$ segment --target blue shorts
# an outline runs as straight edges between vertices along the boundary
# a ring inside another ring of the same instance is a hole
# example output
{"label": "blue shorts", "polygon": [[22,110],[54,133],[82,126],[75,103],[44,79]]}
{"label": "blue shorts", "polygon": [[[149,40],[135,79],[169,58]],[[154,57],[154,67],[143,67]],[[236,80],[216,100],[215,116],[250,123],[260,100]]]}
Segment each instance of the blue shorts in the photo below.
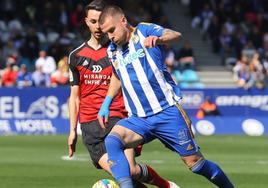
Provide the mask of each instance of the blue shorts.
{"label": "blue shorts", "polygon": [[187,156],[195,154],[199,149],[194,139],[191,129],[191,123],[187,115],[183,109],[179,105],[175,105],[168,108],[159,113],[155,114],[155,115],[143,118],[134,116],[121,120],[116,124],[124,127],[129,129],[140,135],[144,138],[144,142],[147,143],[151,141],[156,138],[157,138],[167,147],[172,150],[176,152],[181,156]]}

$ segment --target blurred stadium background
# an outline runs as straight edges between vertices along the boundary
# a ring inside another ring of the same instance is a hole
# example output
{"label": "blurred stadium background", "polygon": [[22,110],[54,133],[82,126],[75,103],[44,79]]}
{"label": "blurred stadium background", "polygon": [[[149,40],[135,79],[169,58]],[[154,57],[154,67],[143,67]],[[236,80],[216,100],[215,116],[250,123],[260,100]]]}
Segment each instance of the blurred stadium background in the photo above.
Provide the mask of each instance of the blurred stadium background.
{"label": "blurred stadium background", "polygon": [[[268,5],[266,0],[125,0],[109,1],[121,6],[125,11],[130,22],[134,25],[141,21],[153,22],[180,31],[184,38],[177,44],[166,46],[166,65],[182,89],[183,99],[182,104],[191,117],[195,134],[204,154],[209,158],[217,161],[230,176],[238,188],[266,188],[268,184],[268,146],[267,142],[268,124],[268,91],[267,87],[268,73]],[[75,187],[89,187],[99,179],[110,177],[103,172],[95,170],[88,160],[88,155],[83,145],[79,141],[77,155],[73,160],[67,160],[68,108],[67,103],[69,94],[68,79],[68,53],[90,36],[84,22],[84,7],[89,1],[59,0],[15,0],[0,0],[0,188]],[[151,164],[165,177],[177,182],[181,187],[202,188],[213,187],[204,180],[190,173],[184,166],[175,154],[170,153],[155,140],[153,143],[146,145],[142,156],[137,160]]]}

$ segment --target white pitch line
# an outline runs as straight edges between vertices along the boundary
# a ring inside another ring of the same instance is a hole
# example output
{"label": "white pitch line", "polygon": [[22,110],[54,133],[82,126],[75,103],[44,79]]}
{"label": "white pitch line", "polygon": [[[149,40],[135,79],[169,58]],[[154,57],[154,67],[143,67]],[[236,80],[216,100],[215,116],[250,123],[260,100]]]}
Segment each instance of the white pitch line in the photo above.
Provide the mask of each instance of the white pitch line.
{"label": "white pitch line", "polygon": [[61,159],[67,161],[89,161],[90,160],[88,155],[86,154],[77,154],[72,157],[71,158],[67,155],[61,156]]}

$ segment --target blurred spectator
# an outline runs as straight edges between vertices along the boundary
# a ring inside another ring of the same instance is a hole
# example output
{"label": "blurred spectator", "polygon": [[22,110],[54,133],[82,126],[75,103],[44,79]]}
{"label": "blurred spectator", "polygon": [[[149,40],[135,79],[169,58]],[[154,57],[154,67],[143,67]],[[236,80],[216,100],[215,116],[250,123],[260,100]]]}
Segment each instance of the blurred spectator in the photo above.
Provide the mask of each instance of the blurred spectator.
{"label": "blurred spectator", "polygon": [[65,3],[61,2],[60,4],[59,17],[59,21],[60,25],[64,27],[67,26],[68,26],[70,18],[69,19],[69,15],[67,7]]}
{"label": "blurred spectator", "polygon": [[235,57],[239,56],[244,47],[247,43],[247,37],[243,31],[241,27],[237,27],[235,31],[234,32],[234,36],[232,40],[233,40],[232,44],[234,48],[234,52],[233,56]]}
{"label": "blurred spectator", "polygon": [[248,39],[252,41],[255,49],[258,49],[262,47],[263,39],[263,38],[262,34],[258,26],[254,25],[251,30],[249,34]]}
{"label": "blurred spectator", "polygon": [[234,67],[233,70],[234,74],[234,78],[239,88],[240,87],[244,88],[248,88],[250,87],[250,83],[252,78],[250,72],[249,62],[249,58],[245,53],[243,54],[242,54],[241,58]]}
{"label": "blurred spectator", "polygon": [[5,68],[2,73],[2,85],[6,87],[9,87],[16,86],[17,73],[17,69],[16,66],[12,65],[12,63],[7,63]]}
{"label": "blurred spectator", "polygon": [[252,76],[252,86],[254,86],[258,89],[263,89],[265,86],[265,71],[264,67],[261,63],[259,59],[259,54],[257,53],[255,53],[250,63],[250,69]]}
{"label": "blurred spectator", "polygon": [[85,16],[83,4],[82,3],[78,3],[76,6],[75,10],[71,13],[71,23],[73,27],[79,28],[81,29],[84,24],[84,20]]}
{"label": "blurred spectator", "polygon": [[220,52],[222,60],[222,64],[224,65],[225,64],[225,60],[228,56],[232,55],[233,51],[232,41],[232,37],[230,33],[229,34],[228,30],[226,26],[223,26],[219,38],[221,46]]}
{"label": "blurred spectator", "polygon": [[207,3],[206,2],[203,6],[203,8],[201,12],[195,17],[193,19],[191,24],[193,28],[195,28],[200,25],[201,25],[201,31],[204,36],[207,32],[208,28],[210,24],[211,18],[212,18],[214,13],[213,12],[211,9],[209,4]]}
{"label": "blurred spectator", "polygon": [[58,63],[58,69],[59,67],[62,71],[63,69],[63,72],[68,72],[69,68],[68,61],[68,56],[63,56]]}
{"label": "blurred spectator", "polygon": [[208,32],[209,38],[210,38],[212,42],[212,46],[213,52],[218,53],[220,49],[220,45],[219,38],[221,31],[221,24],[220,24],[218,16],[214,15],[212,18],[212,19],[209,26],[208,27]]}
{"label": "blurred spectator", "polygon": [[54,87],[60,85],[67,85],[69,80],[68,69],[68,58],[69,57],[65,56],[59,61],[57,70],[51,74],[51,85]]}
{"label": "blurred spectator", "polygon": [[57,28],[59,23],[57,22],[59,17],[58,16],[58,11],[57,7],[58,7],[56,3],[52,1],[44,1],[42,6],[42,11],[43,12],[39,13],[41,18],[43,22],[41,27],[43,28],[41,29],[48,33],[50,31],[55,29],[53,28]]}
{"label": "blurred spectator", "polygon": [[33,82],[32,80],[32,76],[30,72],[27,71],[27,69],[26,65],[22,64],[20,67],[20,69],[17,76],[17,86],[20,87],[27,87],[32,86]]}
{"label": "blurred spectator", "polygon": [[[22,25],[20,21],[19,22],[18,18],[15,18],[13,19],[8,22],[8,26],[9,32],[10,30],[12,34],[16,34],[22,31]],[[14,36],[16,35],[12,35],[10,36]]]}
{"label": "blurred spectator", "polygon": [[205,117],[206,116],[216,116],[220,115],[220,113],[218,109],[216,104],[213,102],[212,101],[208,96],[205,100],[200,106],[196,115],[196,118],[201,119]]}
{"label": "blurred spectator", "polygon": [[181,49],[177,52],[176,57],[178,64],[179,69],[182,71],[186,69],[194,69],[195,65],[194,54],[193,50],[189,42],[190,41],[186,41],[183,45]]}
{"label": "blurred spectator", "polygon": [[41,66],[37,66],[35,71],[32,74],[33,85],[37,87],[49,87],[50,85],[50,79],[49,75],[42,72],[42,68]]}
{"label": "blurred spectator", "polygon": [[268,33],[264,35],[263,38],[263,44],[262,48],[259,48],[260,57],[262,61],[267,61],[268,59]]}
{"label": "blurred spectator", "polygon": [[13,40],[9,39],[7,43],[3,48],[3,53],[2,51],[3,59],[5,59],[10,56],[16,56],[17,58],[18,54],[18,51],[15,46]]}
{"label": "blurred spectator", "polygon": [[32,27],[30,27],[27,31],[27,33],[23,41],[23,43],[20,49],[21,54],[23,57],[24,58],[30,61],[26,66],[29,68],[31,66],[30,62],[31,62],[37,57],[39,50],[40,42],[39,44],[39,39],[37,35],[36,30]]}
{"label": "blurred spectator", "polygon": [[248,52],[246,53],[242,53],[242,57],[240,61],[239,60],[233,69],[235,78],[235,80],[240,88],[249,89],[253,87],[254,87],[258,89],[263,89],[265,86],[265,73],[266,75],[265,67],[261,62],[259,56],[259,54],[255,51],[253,55],[252,54]]}
{"label": "blurred spectator", "polygon": [[175,53],[173,49],[170,45],[166,45],[164,46],[166,55],[165,61],[165,65],[166,63],[169,72],[172,73],[174,68],[175,58]]}
{"label": "blurred spectator", "polygon": [[268,82],[268,62],[266,61],[264,61],[263,63],[264,69],[265,79],[265,83],[267,86]]}
{"label": "blurred spectator", "polygon": [[41,50],[39,53],[39,58],[37,59],[35,64],[36,68],[39,67],[43,68],[42,69],[42,72],[49,75],[56,70],[56,64],[54,58],[50,56],[47,56],[47,54],[45,50]]}

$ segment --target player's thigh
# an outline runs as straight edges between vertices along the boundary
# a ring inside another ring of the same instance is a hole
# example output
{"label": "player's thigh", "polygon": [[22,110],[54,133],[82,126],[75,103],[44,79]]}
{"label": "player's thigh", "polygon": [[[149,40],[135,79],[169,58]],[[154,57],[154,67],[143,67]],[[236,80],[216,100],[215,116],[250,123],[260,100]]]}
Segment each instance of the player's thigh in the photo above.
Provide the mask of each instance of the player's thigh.
{"label": "player's thigh", "polygon": [[105,130],[102,129],[100,125],[98,120],[91,121],[86,123],[82,123],[81,126],[83,143],[86,145],[90,145],[95,144],[102,142],[104,142],[105,137],[109,134],[113,127],[120,119],[121,118],[115,117],[111,117],[107,126]]}
{"label": "player's thigh", "polygon": [[151,133],[151,123],[146,119],[148,118],[143,118],[132,116],[133,117],[126,118],[119,121],[116,126],[115,125],[111,132],[113,132],[118,133],[125,144],[126,147],[136,147],[137,145],[149,142],[156,138]]}
{"label": "player's thigh", "polygon": [[112,135],[113,134],[119,135],[125,145],[126,148],[133,148],[137,146],[143,142],[143,137],[137,133],[132,130],[120,125],[115,125],[111,131]]}
{"label": "player's thigh", "polygon": [[154,121],[155,123],[153,132],[160,141],[167,147],[172,150],[176,152],[182,157],[194,155],[198,152],[199,148],[196,143],[193,137],[193,135],[190,126],[190,121],[184,111],[181,111],[175,106],[165,109],[165,110],[154,117],[149,121]]}

